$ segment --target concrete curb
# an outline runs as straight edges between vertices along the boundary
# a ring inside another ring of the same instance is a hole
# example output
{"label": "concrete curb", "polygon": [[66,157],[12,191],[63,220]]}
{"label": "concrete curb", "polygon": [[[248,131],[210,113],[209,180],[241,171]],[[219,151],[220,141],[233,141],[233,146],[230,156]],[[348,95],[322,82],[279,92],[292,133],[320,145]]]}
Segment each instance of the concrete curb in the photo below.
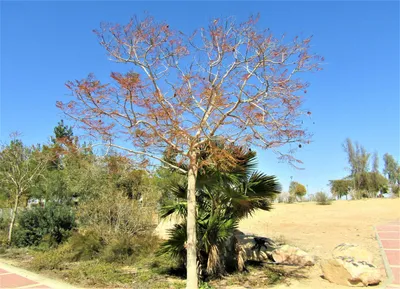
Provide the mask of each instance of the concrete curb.
{"label": "concrete curb", "polygon": [[388,260],[378,233],[376,226],[374,226],[375,236],[375,237],[378,242],[380,249],[380,254],[382,258],[385,268],[386,273],[388,278],[387,277],[386,281],[381,284],[378,288],[385,288],[392,284],[394,279],[394,277]]}
{"label": "concrete curb", "polygon": [[1,259],[0,260],[0,268],[4,269],[10,272],[21,276],[49,287],[53,289],[77,289],[79,288],[58,280],[51,279],[35,273],[16,267],[7,263],[7,260]]}

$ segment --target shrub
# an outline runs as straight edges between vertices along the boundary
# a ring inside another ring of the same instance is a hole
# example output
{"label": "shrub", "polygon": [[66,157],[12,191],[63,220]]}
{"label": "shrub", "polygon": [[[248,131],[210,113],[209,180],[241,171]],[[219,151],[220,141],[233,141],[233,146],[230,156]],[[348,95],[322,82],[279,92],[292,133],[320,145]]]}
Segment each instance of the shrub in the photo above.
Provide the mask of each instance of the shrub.
{"label": "shrub", "polygon": [[291,195],[287,198],[287,203],[291,204],[294,203],[295,203],[296,199],[296,197],[297,196]]}
{"label": "shrub", "polygon": [[159,240],[150,234],[143,234],[131,238],[122,236],[111,241],[105,248],[102,254],[102,258],[107,262],[126,262],[124,261],[134,262],[142,258],[146,258],[157,250],[159,244]]}
{"label": "shrub", "polygon": [[134,253],[133,244],[132,240],[128,238],[120,238],[122,239],[117,239],[113,240],[110,244],[106,246],[103,253],[103,257],[106,262],[114,262],[118,261],[120,262],[125,260],[129,257]]}
{"label": "shrub", "polygon": [[33,259],[30,263],[30,267],[35,270],[52,270],[56,269],[60,270],[64,268],[66,263],[70,262],[90,260],[98,257],[104,246],[99,236],[93,232],[89,231],[84,233],[74,233],[69,240],[55,249],[36,252]]}
{"label": "shrub", "polygon": [[69,249],[65,247],[61,246],[57,248],[57,249],[49,251],[41,252],[36,252],[38,253],[34,254],[34,257],[30,262],[28,266],[34,270],[52,270],[59,269],[57,270],[63,269],[63,264],[68,258]]}
{"label": "shrub", "polygon": [[87,260],[91,260],[99,256],[105,245],[104,242],[97,232],[93,231],[88,231],[83,233],[74,233],[71,237],[66,245],[68,249],[71,253],[69,259],[71,261]]}
{"label": "shrub", "polygon": [[6,218],[8,217],[4,215],[6,214],[1,214],[0,219],[0,231],[6,231],[8,230],[9,222],[9,218]]}
{"label": "shrub", "polygon": [[136,200],[132,200],[125,196],[124,192],[118,191],[115,192],[102,194],[99,198],[90,200],[80,205],[78,209],[78,217],[81,227],[88,228],[96,233],[104,239],[106,243],[110,243],[114,239],[120,236],[131,237],[144,232],[149,232],[153,230],[155,226],[153,219],[153,214],[156,206],[155,204],[156,200],[147,202],[145,197],[143,202]]}
{"label": "shrub", "polygon": [[317,203],[317,205],[330,205],[332,203],[332,199],[330,198],[329,197],[326,193],[322,192],[317,192],[315,196],[315,199]]}
{"label": "shrub", "polygon": [[7,217],[3,214],[0,218],[0,250],[2,246],[3,247],[7,246],[8,236],[8,231],[9,221]]}
{"label": "shrub", "polygon": [[18,226],[15,232],[14,239],[14,244],[20,247],[31,246],[38,246],[45,236],[48,235],[47,241],[49,242],[49,245],[58,245],[67,239],[70,235],[72,229],[76,227],[74,212],[69,207],[58,204],[50,203],[43,207],[38,207],[23,211],[19,217],[18,222]]}

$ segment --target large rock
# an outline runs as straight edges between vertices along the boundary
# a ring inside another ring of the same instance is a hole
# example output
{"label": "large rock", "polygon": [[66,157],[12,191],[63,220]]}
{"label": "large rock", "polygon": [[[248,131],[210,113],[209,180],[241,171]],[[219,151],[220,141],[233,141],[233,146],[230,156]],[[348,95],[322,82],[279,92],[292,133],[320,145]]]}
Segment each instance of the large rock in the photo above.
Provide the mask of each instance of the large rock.
{"label": "large rock", "polygon": [[359,246],[355,244],[343,243],[334,248],[333,252],[332,253],[333,258],[337,258],[342,257],[346,258],[348,257],[352,258],[357,261],[364,261],[370,264],[373,264],[373,254],[365,249],[364,249]]}
{"label": "large rock", "polygon": [[284,245],[272,251],[272,257],[276,263],[288,264],[288,265],[311,266],[315,264],[314,258],[304,251],[296,247],[291,246],[287,245]]}
{"label": "large rock", "polygon": [[325,279],[329,280],[331,282],[339,285],[352,286],[361,286],[376,285],[381,282],[381,275],[379,269],[373,265],[365,261],[357,261],[350,257],[338,257],[338,258],[326,260],[321,261],[321,268]]}
{"label": "large rock", "polygon": [[[243,261],[266,261],[270,258],[268,257],[274,248],[270,245],[274,242],[268,238],[258,238],[253,235],[248,235],[243,233],[239,231],[235,231],[234,237],[236,240],[243,259]],[[265,241],[264,245],[257,244],[256,239],[264,239]]]}

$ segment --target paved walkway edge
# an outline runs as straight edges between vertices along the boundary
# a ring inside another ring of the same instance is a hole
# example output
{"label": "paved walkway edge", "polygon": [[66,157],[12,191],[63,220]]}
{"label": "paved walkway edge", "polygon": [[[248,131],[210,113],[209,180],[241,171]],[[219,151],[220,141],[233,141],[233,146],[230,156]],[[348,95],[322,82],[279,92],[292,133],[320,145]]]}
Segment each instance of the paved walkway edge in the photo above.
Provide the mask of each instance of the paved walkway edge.
{"label": "paved walkway edge", "polygon": [[381,288],[385,288],[393,283],[394,277],[388,260],[378,233],[376,226],[374,226],[375,236],[375,237],[378,242],[380,249],[380,254],[384,264],[386,273],[387,274],[387,278],[384,283],[383,281],[379,287]]}
{"label": "paved walkway edge", "polygon": [[9,264],[6,259],[1,259],[0,257],[0,268],[2,268],[12,273],[14,273],[31,280],[54,289],[77,289],[79,288],[58,280],[51,279],[42,275],[37,274],[14,266]]}

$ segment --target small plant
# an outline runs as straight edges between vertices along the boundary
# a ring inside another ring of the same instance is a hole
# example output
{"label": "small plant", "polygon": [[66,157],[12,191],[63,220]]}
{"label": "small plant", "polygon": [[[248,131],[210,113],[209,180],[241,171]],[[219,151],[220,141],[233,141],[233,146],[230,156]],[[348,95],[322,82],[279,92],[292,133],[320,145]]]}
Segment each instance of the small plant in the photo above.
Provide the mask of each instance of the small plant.
{"label": "small plant", "polygon": [[200,284],[200,285],[199,289],[213,289],[216,287],[211,286],[209,283],[201,281]]}
{"label": "small plant", "polygon": [[332,199],[324,192],[317,192],[315,196],[315,199],[317,203],[317,205],[331,205],[332,203]]}

